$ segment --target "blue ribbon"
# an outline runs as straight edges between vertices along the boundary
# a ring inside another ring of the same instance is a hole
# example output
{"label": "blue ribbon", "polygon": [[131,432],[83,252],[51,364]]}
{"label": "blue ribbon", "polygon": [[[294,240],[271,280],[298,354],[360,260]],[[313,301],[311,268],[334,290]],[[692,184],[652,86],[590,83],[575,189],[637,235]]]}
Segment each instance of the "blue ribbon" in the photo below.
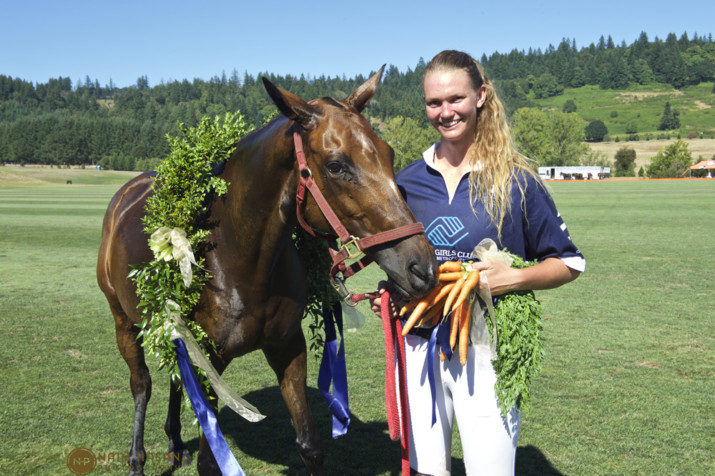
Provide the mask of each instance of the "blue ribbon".
{"label": "blue ribbon", "polygon": [[177,362],[180,372],[183,385],[190,400],[198,421],[221,471],[224,476],[244,476],[245,474],[229,448],[222,434],[215,416],[193,371],[184,342],[180,339],[173,340],[177,358]]}
{"label": "blue ribbon", "polygon": [[432,416],[431,425],[434,425],[436,421],[436,394],[434,370],[434,362],[436,350],[437,338],[439,327],[439,325],[434,327],[430,334],[427,356],[427,374],[432,400]]}
{"label": "blue ribbon", "polygon": [[[325,341],[318,379],[318,386],[332,414],[332,437],[336,438],[347,433],[350,421],[349,412],[347,378],[343,333],[342,312],[339,302],[331,309],[327,307],[323,309],[323,316],[325,331]],[[338,349],[335,325],[336,323],[341,341]],[[329,393],[332,380],[333,394]]]}
{"label": "blue ribbon", "polygon": [[427,359],[427,366],[428,370],[427,374],[432,400],[432,418],[431,423],[433,426],[436,422],[436,379],[434,373],[434,368],[435,356],[438,347],[443,351],[447,360],[451,360],[453,354],[449,344],[449,340],[451,324],[453,312],[448,319],[444,319],[436,326],[431,330],[428,344]]}
{"label": "blue ribbon", "polygon": [[449,346],[449,342],[451,327],[451,322],[454,317],[454,313],[451,313],[448,319],[445,319],[438,325],[437,340],[441,349],[444,353],[447,360],[451,360],[453,353],[451,347]]}

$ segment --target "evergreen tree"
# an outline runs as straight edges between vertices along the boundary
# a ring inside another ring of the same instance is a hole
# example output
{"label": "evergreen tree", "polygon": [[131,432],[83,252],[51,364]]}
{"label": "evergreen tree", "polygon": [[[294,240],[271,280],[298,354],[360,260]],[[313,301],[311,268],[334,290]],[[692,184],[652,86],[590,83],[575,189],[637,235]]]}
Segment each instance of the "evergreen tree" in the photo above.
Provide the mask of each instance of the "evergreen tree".
{"label": "evergreen tree", "polygon": [[671,108],[670,102],[666,102],[659,126],[658,125],[658,130],[671,130],[680,128],[679,112]]}
{"label": "evergreen tree", "polygon": [[652,83],[655,79],[652,69],[651,69],[646,60],[641,58],[636,60],[631,70],[633,78],[637,83],[642,85]]}
{"label": "evergreen tree", "polygon": [[571,80],[570,87],[577,88],[583,86],[587,83],[587,79],[585,74],[583,70],[580,66],[575,66]]}
{"label": "evergreen tree", "polygon": [[560,84],[555,76],[549,73],[547,73],[540,76],[535,82],[532,89],[536,99],[555,96],[563,93],[564,87]]}

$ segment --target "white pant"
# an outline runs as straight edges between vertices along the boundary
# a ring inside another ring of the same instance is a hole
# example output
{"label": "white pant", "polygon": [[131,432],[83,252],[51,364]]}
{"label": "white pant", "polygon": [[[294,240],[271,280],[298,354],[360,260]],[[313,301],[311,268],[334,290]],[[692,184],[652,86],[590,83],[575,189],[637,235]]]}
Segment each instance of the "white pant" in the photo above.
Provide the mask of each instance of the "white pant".
{"label": "white pant", "polygon": [[433,475],[449,475],[451,470],[451,446],[453,418],[456,414],[462,444],[465,468],[468,475],[513,475],[520,422],[520,417],[514,407],[504,419],[497,404],[494,388],[496,378],[487,346],[470,344],[466,366],[462,367],[458,354],[449,361],[439,362],[439,348],[435,353],[436,423],[431,426],[432,402],[427,373],[427,357],[428,341],[413,335],[406,335],[405,340],[406,362],[410,417],[410,459],[412,468],[421,473]]}

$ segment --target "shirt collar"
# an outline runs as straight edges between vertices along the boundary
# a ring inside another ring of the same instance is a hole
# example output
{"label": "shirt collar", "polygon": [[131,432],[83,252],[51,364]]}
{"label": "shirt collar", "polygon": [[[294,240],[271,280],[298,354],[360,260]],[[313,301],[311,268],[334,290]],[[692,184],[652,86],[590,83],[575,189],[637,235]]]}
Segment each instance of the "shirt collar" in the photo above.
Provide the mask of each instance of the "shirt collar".
{"label": "shirt collar", "polygon": [[430,146],[427,150],[423,152],[423,158],[429,168],[436,170],[434,163],[435,153],[436,148],[441,144],[439,142]]}
{"label": "shirt collar", "polygon": [[[423,152],[423,159],[427,165],[429,167],[436,171],[437,170],[434,163],[435,155],[436,148],[440,146],[440,142],[437,142],[429,147],[428,149]],[[477,163],[472,167],[472,171],[479,171],[483,167],[481,163]]]}

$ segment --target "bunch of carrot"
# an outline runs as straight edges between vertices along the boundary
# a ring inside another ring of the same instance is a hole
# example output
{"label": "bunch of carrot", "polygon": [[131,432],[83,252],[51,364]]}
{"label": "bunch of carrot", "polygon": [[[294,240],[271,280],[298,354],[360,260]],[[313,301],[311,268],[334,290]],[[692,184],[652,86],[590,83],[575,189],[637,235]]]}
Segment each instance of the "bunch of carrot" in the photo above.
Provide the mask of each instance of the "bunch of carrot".
{"label": "bunch of carrot", "polygon": [[[460,361],[463,366],[466,362],[469,338],[470,312],[472,299],[469,295],[479,283],[479,271],[466,271],[466,264],[458,261],[448,261],[439,266],[438,273],[439,285],[424,297],[410,302],[401,309],[400,317],[412,308],[412,312],[403,327],[402,336],[406,335],[415,325],[425,325],[434,326],[451,313],[452,317],[450,332],[450,348],[454,350],[458,337]],[[445,357],[442,351],[440,355],[442,361]]]}

